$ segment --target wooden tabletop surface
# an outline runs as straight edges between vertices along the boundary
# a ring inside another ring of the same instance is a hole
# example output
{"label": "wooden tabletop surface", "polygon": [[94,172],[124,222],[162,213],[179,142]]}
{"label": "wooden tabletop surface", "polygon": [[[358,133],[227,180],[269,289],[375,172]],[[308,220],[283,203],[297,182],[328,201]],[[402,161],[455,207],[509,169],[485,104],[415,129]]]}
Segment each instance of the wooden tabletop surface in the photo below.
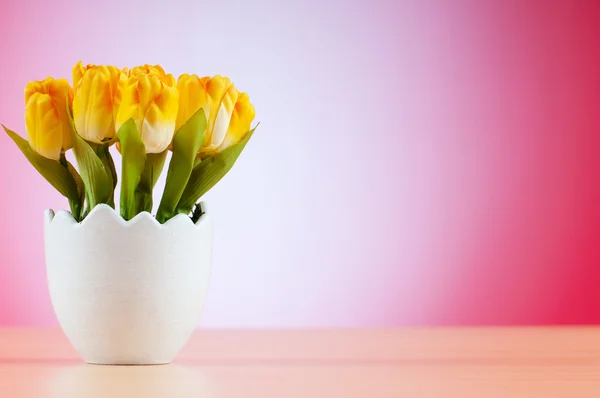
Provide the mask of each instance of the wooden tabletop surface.
{"label": "wooden tabletop surface", "polygon": [[204,398],[221,397],[267,398],[308,397],[504,397],[600,397],[600,327],[556,328],[444,328],[422,329],[245,331],[198,330],[173,364],[158,366],[104,366],[83,364],[59,329],[0,329],[0,397],[200,397]]}

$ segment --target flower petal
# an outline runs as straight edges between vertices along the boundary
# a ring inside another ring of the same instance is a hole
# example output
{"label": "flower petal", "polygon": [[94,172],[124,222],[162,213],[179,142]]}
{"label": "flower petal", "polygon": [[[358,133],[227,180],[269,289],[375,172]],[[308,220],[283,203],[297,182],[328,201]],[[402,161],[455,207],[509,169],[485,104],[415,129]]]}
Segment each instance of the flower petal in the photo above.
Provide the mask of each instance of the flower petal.
{"label": "flower petal", "polygon": [[59,113],[50,95],[37,92],[31,95],[26,107],[26,126],[27,134],[30,145],[34,151],[50,159],[59,160],[62,149],[63,133],[63,124],[59,116]]}
{"label": "flower petal", "polygon": [[146,148],[146,153],[160,153],[167,149],[171,143],[175,132],[175,122],[177,114],[178,102],[178,93],[176,88],[164,86],[160,93],[148,108],[141,129],[141,136]]}
{"label": "flower petal", "polygon": [[80,136],[86,140],[97,143],[101,143],[106,139],[113,139],[115,132],[113,117],[113,101],[110,83],[110,75],[106,67],[102,67],[87,70],[79,82],[77,87],[73,104],[73,115],[76,128]]}
{"label": "flower petal", "polygon": [[[59,119],[62,123],[62,149],[65,150],[71,148],[70,123],[68,118],[67,107],[72,103],[73,95],[71,87],[66,79],[54,79],[49,77],[41,81],[35,81],[28,83],[25,89],[25,98],[27,106],[35,94],[44,94],[50,97],[56,110],[58,111]],[[38,96],[35,97],[39,100]]]}
{"label": "flower petal", "polygon": [[89,66],[90,68],[91,64],[87,67],[83,66],[82,62],[78,61],[75,65],[72,70],[72,75],[73,87],[76,87],[86,71]]}
{"label": "flower petal", "polygon": [[240,93],[239,95],[233,111],[226,136],[222,143],[218,149],[219,152],[230,146],[238,143],[243,140],[250,129],[251,123],[255,116],[254,106],[250,102],[249,96],[245,93]]}
{"label": "flower petal", "polygon": [[60,79],[54,80],[53,78],[48,84],[48,93],[52,99],[57,110],[58,110],[59,116],[63,126],[63,141],[62,145],[63,151],[72,148],[70,123],[68,114],[67,107],[72,105],[73,99],[73,92],[67,80],[65,79]]}
{"label": "flower petal", "polygon": [[223,98],[215,121],[209,149],[219,147],[225,138],[227,133],[236,101],[239,93],[238,92],[234,85],[231,85]]}
{"label": "flower petal", "polygon": [[208,122],[207,126],[205,142],[205,147],[210,147],[212,143],[212,136],[216,120],[224,97],[232,84],[228,78],[217,75],[207,80],[206,85],[206,89],[208,97],[208,104],[209,102],[207,117]]}
{"label": "flower petal", "polygon": [[177,85],[179,96],[179,106],[175,132],[189,120],[189,118],[193,115],[201,108],[203,108],[207,117],[208,117],[209,108],[208,95],[206,89],[206,83],[209,78],[200,78],[196,75],[190,75],[184,74],[179,77]]}

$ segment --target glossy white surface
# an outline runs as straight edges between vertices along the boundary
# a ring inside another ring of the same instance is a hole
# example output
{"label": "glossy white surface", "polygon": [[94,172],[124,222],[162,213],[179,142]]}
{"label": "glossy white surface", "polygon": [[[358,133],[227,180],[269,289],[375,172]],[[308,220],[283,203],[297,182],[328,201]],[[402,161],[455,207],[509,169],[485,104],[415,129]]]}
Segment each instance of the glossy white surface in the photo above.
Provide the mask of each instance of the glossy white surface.
{"label": "glossy white surface", "polygon": [[70,341],[86,362],[104,364],[150,364],[169,363],[185,344],[197,324],[208,288],[213,244],[213,221],[207,213],[194,225],[188,216],[178,215],[161,226],[150,213],[140,213],[133,220],[125,221],[108,205],[99,205],[93,209],[82,223],[77,223],[68,212],[60,211],[56,215],[49,209],[45,215],[45,249],[49,289],[53,306],[61,326]]}

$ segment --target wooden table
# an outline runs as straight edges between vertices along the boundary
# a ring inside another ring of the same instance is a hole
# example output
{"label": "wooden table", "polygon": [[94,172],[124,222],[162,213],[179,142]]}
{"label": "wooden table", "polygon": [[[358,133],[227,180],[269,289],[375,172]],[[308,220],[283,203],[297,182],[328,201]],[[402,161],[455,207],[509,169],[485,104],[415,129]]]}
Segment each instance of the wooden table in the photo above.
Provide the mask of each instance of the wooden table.
{"label": "wooden table", "polygon": [[527,397],[600,397],[600,328],[466,328],[296,331],[198,331],[172,365],[134,367],[86,365],[78,357],[59,329],[0,329],[0,397],[201,397],[242,397],[246,398],[329,397],[500,397],[504,398]]}

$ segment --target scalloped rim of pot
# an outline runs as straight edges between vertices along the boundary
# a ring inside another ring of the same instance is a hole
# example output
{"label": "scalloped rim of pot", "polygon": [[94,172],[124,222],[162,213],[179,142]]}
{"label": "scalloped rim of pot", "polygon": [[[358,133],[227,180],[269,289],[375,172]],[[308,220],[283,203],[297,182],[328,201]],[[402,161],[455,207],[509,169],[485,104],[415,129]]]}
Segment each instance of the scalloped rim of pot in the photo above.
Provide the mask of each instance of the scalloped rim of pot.
{"label": "scalloped rim of pot", "polygon": [[148,212],[142,212],[138,214],[130,220],[124,220],[118,212],[111,207],[105,204],[99,204],[93,208],[83,221],[77,222],[74,218],[71,213],[65,210],[60,210],[57,212],[51,209],[45,210],[44,215],[45,224],[48,225],[60,221],[83,227],[88,224],[92,224],[96,223],[101,219],[103,223],[106,216],[124,227],[131,226],[141,223],[150,223],[159,228],[168,228],[174,225],[180,225],[187,224],[191,226],[200,227],[209,217],[206,211],[205,203],[201,202],[204,212],[195,224],[188,215],[183,214],[179,214],[166,221],[164,224],[160,224],[154,216]]}

